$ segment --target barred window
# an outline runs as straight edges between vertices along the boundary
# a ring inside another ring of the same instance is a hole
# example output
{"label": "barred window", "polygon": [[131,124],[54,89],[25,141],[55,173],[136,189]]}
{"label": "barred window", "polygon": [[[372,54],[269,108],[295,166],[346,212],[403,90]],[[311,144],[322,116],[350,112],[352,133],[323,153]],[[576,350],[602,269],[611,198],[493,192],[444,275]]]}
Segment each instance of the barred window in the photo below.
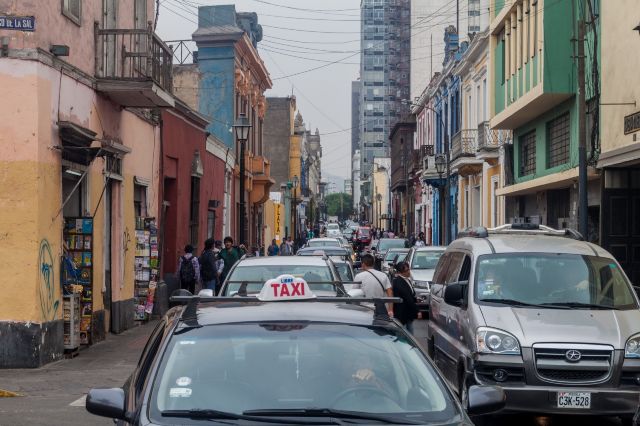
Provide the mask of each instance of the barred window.
{"label": "barred window", "polygon": [[534,130],[522,136],[519,141],[520,161],[519,176],[526,176],[534,173],[536,169],[536,132]]}
{"label": "barred window", "polygon": [[569,159],[570,129],[569,112],[557,118],[552,120],[547,123],[547,150],[548,166],[549,168],[568,163]]}

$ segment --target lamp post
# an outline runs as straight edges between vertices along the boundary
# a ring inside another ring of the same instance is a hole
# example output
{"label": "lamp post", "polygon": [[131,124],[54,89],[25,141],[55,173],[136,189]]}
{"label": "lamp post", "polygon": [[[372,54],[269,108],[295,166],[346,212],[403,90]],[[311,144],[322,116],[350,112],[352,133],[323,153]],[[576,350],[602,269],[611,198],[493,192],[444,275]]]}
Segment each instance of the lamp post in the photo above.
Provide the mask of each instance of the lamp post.
{"label": "lamp post", "polygon": [[239,236],[240,244],[246,244],[246,226],[245,222],[246,218],[245,209],[245,145],[248,138],[249,132],[251,125],[248,118],[245,113],[240,113],[233,127],[235,132],[236,139],[240,144],[240,201]]}
{"label": "lamp post", "polygon": [[292,180],[293,188],[293,216],[294,220],[293,233],[294,241],[296,241],[298,237],[298,224],[297,201],[297,190],[299,183],[299,179],[297,175],[295,175]]}
{"label": "lamp post", "polygon": [[382,196],[379,192],[377,195],[376,193],[377,207],[377,221],[376,225],[378,229],[381,227],[381,217],[380,219],[381,211],[381,202]]}

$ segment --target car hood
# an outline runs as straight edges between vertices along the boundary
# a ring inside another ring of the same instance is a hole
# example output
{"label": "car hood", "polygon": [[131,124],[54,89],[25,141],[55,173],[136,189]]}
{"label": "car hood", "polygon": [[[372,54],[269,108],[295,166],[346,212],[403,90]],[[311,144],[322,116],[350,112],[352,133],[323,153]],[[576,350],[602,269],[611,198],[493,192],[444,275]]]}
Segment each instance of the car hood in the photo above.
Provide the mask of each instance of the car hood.
{"label": "car hood", "polygon": [[517,337],[522,347],[530,347],[535,343],[587,343],[612,345],[615,349],[623,349],[628,338],[638,332],[637,325],[640,320],[640,312],[633,310],[618,311],[614,310],[562,309],[543,309],[479,305],[487,326],[507,331]]}
{"label": "car hood", "polygon": [[434,272],[434,269],[412,269],[411,272],[412,278],[416,281],[432,281]]}

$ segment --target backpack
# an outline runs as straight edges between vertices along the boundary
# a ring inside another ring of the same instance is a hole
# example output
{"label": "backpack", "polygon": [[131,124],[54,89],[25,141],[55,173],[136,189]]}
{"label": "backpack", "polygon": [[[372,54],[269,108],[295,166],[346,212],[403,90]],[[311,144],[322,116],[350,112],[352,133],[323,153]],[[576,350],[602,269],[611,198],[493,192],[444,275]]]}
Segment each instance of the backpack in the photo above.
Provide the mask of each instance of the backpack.
{"label": "backpack", "polygon": [[180,279],[182,283],[187,283],[194,282],[196,279],[195,269],[193,263],[193,258],[186,259],[183,255],[182,262],[180,270]]}

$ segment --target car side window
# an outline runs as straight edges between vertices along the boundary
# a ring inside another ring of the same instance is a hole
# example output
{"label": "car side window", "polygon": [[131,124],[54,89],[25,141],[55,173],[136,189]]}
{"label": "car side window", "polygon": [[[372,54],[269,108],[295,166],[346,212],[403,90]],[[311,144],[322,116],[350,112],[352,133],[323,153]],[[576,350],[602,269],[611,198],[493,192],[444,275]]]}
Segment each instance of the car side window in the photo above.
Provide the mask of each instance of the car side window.
{"label": "car side window", "polygon": [[468,281],[470,277],[471,267],[471,259],[470,257],[465,255],[461,270],[458,279],[458,281]]}
{"label": "car side window", "polygon": [[136,397],[140,395],[147,375],[156,353],[161,342],[165,325],[165,321],[160,321],[160,322],[153,331],[145,347],[142,352],[138,365],[138,369],[135,380]]}
{"label": "car side window", "polygon": [[453,282],[457,282],[464,261],[465,255],[460,252],[453,252],[449,254],[451,258],[448,266],[444,281],[445,285]]}
{"label": "car side window", "polygon": [[440,258],[434,272],[433,282],[437,284],[444,284],[448,266],[450,262],[450,253],[444,253]]}

